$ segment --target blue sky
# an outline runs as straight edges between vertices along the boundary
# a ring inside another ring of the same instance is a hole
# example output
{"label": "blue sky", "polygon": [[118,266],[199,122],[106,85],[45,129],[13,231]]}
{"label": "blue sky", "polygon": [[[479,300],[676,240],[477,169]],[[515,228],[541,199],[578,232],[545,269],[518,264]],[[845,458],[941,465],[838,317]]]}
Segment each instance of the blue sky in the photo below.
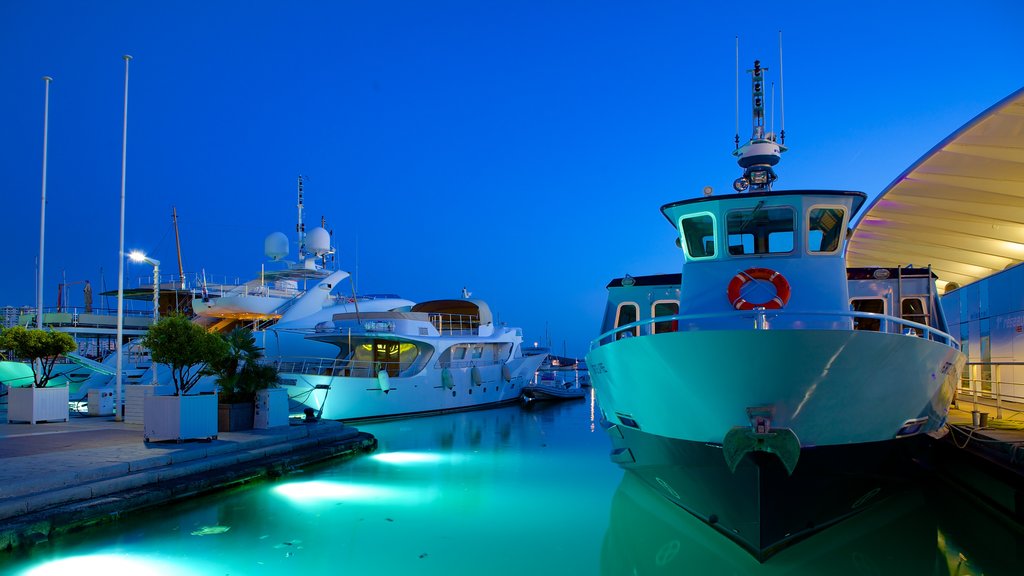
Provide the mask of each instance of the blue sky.
{"label": "blue sky", "polygon": [[[862,190],[873,196],[933,145],[1021,85],[1024,74],[1024,8],[1018,1],[928,2],[643,2],[599,1],[150,2],[7,0],[0,2],[0,192],[5,216],[0,231],[5,260],[0,305],[34,305],[40,209],[44,75],[51,76],[44,305],[55,305],[61,278],[116,288],[124,55],[131,54],[125,242],[175,268],[171,207],[177,207],[185,271],[250,278],[261,269],[264,237],[277,230],[294,235],[296,175],[306,175],[307,227],[325,216],[334,233],[342,268],[357,272],[360,292],[393,292],[415,300],[458,297],[463,286],[492,304],[501,321],[525,328],[527,341],[550,339],[556,350],[582,355],[599,328],[607,281],[613,277],[678,271],[681,265],[672,230],[657,209],[665,203],[698,195],[706,184],[723,193],[740,173],[731,156],[735,125],[735,36],[740,36],[741,68],[759,57],[775,77],[778,61],[777,30],[784,30],[787,152],[776,189],[813,187]],[[740,138],[749,137],[748,81],[741,77]],[[134,283],[150,269],[131,263],[125,278]]]}

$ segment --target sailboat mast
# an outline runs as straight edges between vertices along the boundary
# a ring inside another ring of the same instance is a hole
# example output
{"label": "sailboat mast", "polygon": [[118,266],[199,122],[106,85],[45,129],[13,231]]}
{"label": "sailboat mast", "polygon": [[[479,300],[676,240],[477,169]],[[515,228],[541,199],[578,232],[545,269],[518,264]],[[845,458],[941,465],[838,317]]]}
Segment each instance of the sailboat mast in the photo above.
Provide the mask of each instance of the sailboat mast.
{"label": "sailboat mast", "polygon": [[172,206],[172,220],[175,236],[179,274],[180,289],[185,290],[185,282],[182,259],[182,254],[180,244],[180,238],[176,211],[176,207]]}

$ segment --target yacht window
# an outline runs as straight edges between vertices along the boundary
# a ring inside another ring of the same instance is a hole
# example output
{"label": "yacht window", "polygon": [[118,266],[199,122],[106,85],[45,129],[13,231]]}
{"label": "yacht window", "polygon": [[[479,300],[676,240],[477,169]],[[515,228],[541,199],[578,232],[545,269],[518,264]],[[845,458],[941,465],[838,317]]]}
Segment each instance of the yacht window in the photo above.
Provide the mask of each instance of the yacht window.
{"label": "yacht window", "polygon": [[842,237],[845,209],[838,207],[819,208],[812,208],[809,212],[808,239],[808,248],[810,252],[829,253],[836,252],[840,246]]}
{"label": "yacht window", "polygon": [[461,360],[465,359],[467,349],[464,347],[455,347],[452,349],[453,355],[453,360]]}
{"label": "yacht window", "polygon": [[[620,304],[617,314],[615,326],[617,328],[637,321],[639,316],[639,306],[634,302]],[[639,327],[634,327],[616,334],[616,339],[632,336],[639,336]]]}
{"label": "yacht window", "polygon": [[483,346],[473,346],[471,355],[472,359],[478,359],[482,358],[483,352]]}
{"label": "yacht window", "polygon": [[763,201],[753,208],[728,212],[727,219],[729,254],[733,255],[774,254],[791,252],[794,246],[795,212],[791,207],[763,207]]}
{"label": "yacht window", "polygon": [[[675,301],[663,301],[654,303],[652,307],[652,316],[656,318],[660,317],[673,316],[677,315],[679,310],[679,304]],[[654,323],[654,333],[657,334],[667,332],[672,332],[677,330],[678,321],[672,320],[667,320]]]}
{"label": "yacht window", "polygon": [[[853,299],[851,302],[851,311],[881,314],[885,314],[885,304],[883,299]],[[862,318],[854,317],[854,330],[880,331],[881,327],[881,320],[874,318]]]}
{"label": "yacht window", "polygon": [[[923,297],[908,297],[901,300],[901,318],[923,324],[928,325],[928,319],[926,314],[926,310]],[[914,327],[914,331],[919,335],[922,335],[923,331]]]}
{"label": "yacht window", "polygon": [[693,259],[715,257],[715,242],[714,221],[711,215],[705,213],[681,218],[680,223],[681,235],[688,256]]}

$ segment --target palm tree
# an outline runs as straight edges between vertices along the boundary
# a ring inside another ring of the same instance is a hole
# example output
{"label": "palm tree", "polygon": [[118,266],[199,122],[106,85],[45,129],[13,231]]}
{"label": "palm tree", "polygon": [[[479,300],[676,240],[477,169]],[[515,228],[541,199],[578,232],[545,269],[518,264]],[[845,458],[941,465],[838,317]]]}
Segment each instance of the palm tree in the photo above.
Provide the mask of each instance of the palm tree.
{"label": "palm tree", "polygon": [[251,330],[244,328],[236,328],[222,336],[227,346],[227,354],[218,362],[211,367],[211,373],[216,375],[221,392],[221,400],[225,403],[253,401],[256,391],[273,386],[277,379],[277,370],[272,366],[266,366],[259,363],[263,356],[263,349],[256,345],[256,340]]}

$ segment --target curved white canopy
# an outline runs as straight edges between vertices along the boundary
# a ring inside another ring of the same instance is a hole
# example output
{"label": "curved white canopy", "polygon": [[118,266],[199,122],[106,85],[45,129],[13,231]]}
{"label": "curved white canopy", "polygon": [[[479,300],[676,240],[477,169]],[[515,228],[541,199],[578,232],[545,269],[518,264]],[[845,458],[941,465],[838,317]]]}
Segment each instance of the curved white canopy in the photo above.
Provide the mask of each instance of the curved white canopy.
{"label": "curved white canopy", "polygon": [[1024,261],[1024,92],[1022,88],[985,111],[941,142],[892,182],[860,217],[848,246],[848,266],[881,266],[930,265],[939,278],[940,289],[950,282],[965,285]]}

